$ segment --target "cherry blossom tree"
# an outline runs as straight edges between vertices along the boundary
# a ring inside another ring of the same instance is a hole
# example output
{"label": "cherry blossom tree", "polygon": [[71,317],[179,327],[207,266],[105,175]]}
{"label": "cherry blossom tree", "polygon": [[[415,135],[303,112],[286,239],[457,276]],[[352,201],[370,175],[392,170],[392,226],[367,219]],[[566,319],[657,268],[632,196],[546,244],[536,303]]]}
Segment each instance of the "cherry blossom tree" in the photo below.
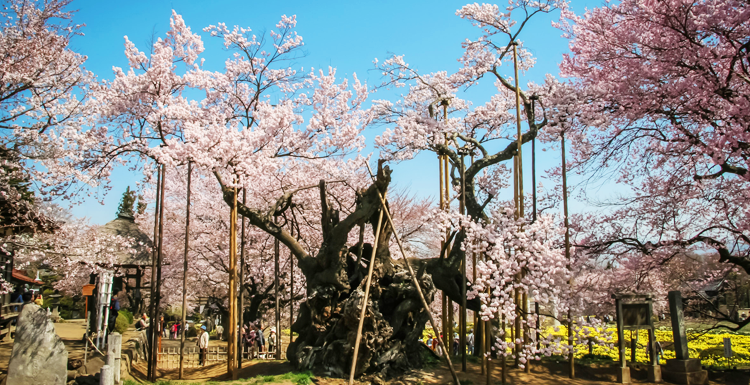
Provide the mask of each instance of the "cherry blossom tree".
{"label": "cherry blossom tree", "polygon": [[561,65],[562,74],[568,78],[580,99],[574,119],[568,119],[571,130],[577,130],[584,145],[574,152],[581,172],[587,172],[589,178],[615,174],[618,182],[628,187],[631,193],[610,202],[618,205],[587,222],[597,232],[581,242],[592,254],[613,256],[638,254],[653,264],[662,264],[693,252],[715,251],[720,260],[750,272],[748,214],[747,132],[750,124],[748,113],[750,78],[748,74],[748,5],[738,1],[684,1],[648,2],[625,0],[588,11],[580,17],[566,11],[560,26],[571,39],[571,54],[566,56]]}
{"label": "cherry blossom tree", "polygon": [[[352,342],[361,296],[362,275],[356,273],[357,264],[376,264],[375,275],[381,287],[371,298],[372,302],[367,352],[360,357],[359,372],[387,374],[420,364],[419,347],[402,342],[417,339],[427,318],[403,266],[394,266],[389,253],[390,228],[384,224],[375,257],[366,252],[358,262],[354,252],[359,241],[352,229],[357,226],[377,227],[378,193],[385,193],[390,180],[390,169],[380,167],[375,185],[363,172],[364,158],[356,156],[365,143],[361,133],[373,120],[377,111],[362,107],[371,90],[356,79],[338,81],[335,69],[305,71],[284,67],[285,59],[294,58],[303,41],[294,31],[296,18],[284,16],[269,36],[257,37],[250,29],[220,25],[207,27],[205,31],[223,40],[232,57],[225,62],[224,72],[207,72],[197,63],[203,46],[199,36],[191,32],[179,15],[173,14],[168,38],[155,42],[150,58],[126,40],[130,69],[116,71],[115,80],[105,85],[97,96],[101,121],[118,139],[112,153],[131,153],[151,157],[173,171],[189,162],[215,179],[226,204],[232,204],[234,195],[242,188],[251,199],[237,210],[254,228],[279,240],[289,251],[305,277],[307,297],[292,329],[301,335],[287,350],[287,357],[299,367],[323,367],[342,377],[352,358],[338,353]],[[429,275],[422,275],[420,279],[429,298],[434,290]],[[198,90],[207,97],[197,102],[186,99],[187,90]],[[212,249],[212,261],[220,261],[221,243]],[[275,104],[266,99],[273,94]],[[220,263],[213,271],[221,271]]]}

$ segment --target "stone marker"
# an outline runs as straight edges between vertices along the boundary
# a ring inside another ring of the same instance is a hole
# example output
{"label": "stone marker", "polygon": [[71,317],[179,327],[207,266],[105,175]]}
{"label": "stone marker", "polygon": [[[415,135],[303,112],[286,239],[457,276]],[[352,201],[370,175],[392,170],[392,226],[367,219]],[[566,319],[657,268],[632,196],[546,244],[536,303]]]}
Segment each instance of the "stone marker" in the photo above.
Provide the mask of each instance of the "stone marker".
{"label": "stone marker", "polygon": [[46,311],[36,304],[27,303],[18,318],[14,342],[8,369],[7,384],[20,385],[65,385],[67,381],[67,374],[68,353],[63,343],[57,335],[53,324],[47,315]]}
{"label": "stone marker", "polygon": [[114,384],[113,373],[113,369],[112,367],[108,365],[104,365],[101,369],[100,374],[100,385],[112,385]]}
{"label": "stone marker", "polygon": [[696,384],[701,385],[706,384],[708,380],[707,372],[702,368],[700,359],[690,359],[684,323],[682,298],[680,291],[670,291],[668,295],[672,326],[676,359],[671,359],[667,360],[663,372],[663,378],[669,382],[692,385]]}
{"label": "stone marker", "polygon": [[116,332],[114,332],[108,336],[107,353],[107,365],[112,366],[114,383],[116,384],[120,384],[121,351],[122,335]]}
{"label": "stone marker", "polygon": [[677,291],[670,291],[668,295],[669,304],[674,342],[674,346],[676,357],[676,359],[689,359],[689,352],[687,344],[687,340],[684,322],[683,303],[681,296],[681,292]]}

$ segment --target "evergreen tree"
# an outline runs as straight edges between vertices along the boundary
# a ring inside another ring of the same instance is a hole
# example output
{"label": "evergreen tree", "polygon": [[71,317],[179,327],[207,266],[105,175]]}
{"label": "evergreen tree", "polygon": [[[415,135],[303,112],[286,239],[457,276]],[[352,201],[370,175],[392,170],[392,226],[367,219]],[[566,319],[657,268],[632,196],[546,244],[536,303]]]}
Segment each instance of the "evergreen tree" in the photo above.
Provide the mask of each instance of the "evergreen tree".
{"label": "evergreen tree", "polygon": [[131,190],[130,190],[129,185],[126,190],[123,194],[118,210],[117,215],[120,216],[134,217],[134,207],[136,200],[136,192]]}

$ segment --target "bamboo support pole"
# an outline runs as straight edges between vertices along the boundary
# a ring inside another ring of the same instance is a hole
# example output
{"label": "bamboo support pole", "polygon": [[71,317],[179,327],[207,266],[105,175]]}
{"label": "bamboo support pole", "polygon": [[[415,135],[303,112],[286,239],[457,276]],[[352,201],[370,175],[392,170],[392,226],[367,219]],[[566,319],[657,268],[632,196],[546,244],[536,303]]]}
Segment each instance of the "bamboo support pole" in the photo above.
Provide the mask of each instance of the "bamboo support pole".
{"label": "bamboo support pole", "polygon": [[185,233],[185,241],[183,265],[183,282],[182,303],[181,322],[180,345],[179,370],[179,379],[183,379],[184,373],[184,353],[186,337],[187,311],[187,292],[186,290],[187,282],[188,260],[190,225],[191,184],[192,166],[192,162],[188,162],[187,180]]}
{"label": "bamboo support pole", "polygon": [[[409,272],[416,289],[416,290],[420,297],[424,311],[428,316],[430,324],[434,331],[435,323],[429,305],[426,300],[423,293],[417,277],[412,267],[408,262],[407,256],[402,244],[394,223],[388,209],[384,196],[377,190],[381,205],[381,216],[384,212],[387,220],[393,231],[393,234],[402,255],[402,259]],[[445,354],[446,361],[450,370],[455,384],[460,385],[460,382],[451,361],[449,354]],[[442,338],[438,337],[438,342],[445,351],[445,347]],[[371,177],[374,181],[374,176],[368,164],[366,164]]]}
{"label": "bamboo support pole", "polygon": [[372,275],[376,259],[376,255],[382,224],[383,214],[383,210],[380,209],[377,227],[375,231],[375,239],[373,249],[368,268],[368,273],[365,285],[365,291],[361,306],[360,316],[355,341],[354,351],[350,373],[349,381],[349,385],[353,385],[360,343],[361,341],[361,337],[367,306],[370,289]]}

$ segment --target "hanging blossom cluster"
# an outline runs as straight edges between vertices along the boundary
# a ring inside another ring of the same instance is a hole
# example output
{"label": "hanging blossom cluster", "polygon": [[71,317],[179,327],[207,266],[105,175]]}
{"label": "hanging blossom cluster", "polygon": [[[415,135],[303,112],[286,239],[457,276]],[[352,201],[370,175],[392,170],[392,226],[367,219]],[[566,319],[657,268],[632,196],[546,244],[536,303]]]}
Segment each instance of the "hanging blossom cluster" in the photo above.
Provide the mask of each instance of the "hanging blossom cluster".
{"label": "hanging blossom cluster", "polygon": [[[465,220],[460,221],[466,232],[466,238],[461,246],[466,250],[482,256],[477,263],[477,280],[467,294],[469,299],[478,297],[482,303],[480,315],[484,321],[500,318],[512,325],[521,316],[521,324],[527,324],[530,337],[543,331],[536,328],[536,314],[523,314],[521,308],[514,299],[516,295],[525,294],[532,300],[540,304],[544,313],[553,315],[567,313],[571,307],[577,307],[571,295],[568,283],[571,277],[570,262],[566,259],[562,242],[564,230],[552,215],[542,215],[534,222],[515,218],[515,209],[506,206],[491,212],[489,223],[481,223]],[[539,346],[528,337],[526,343],[520,335],[514,342],[504,338],[505,331],[501,330],[492,348],[499,354],[516,357],[511,353],[513,345],[520,346],[517,352],[521,366],[531,359],[539,359],[541,355],[565,354],[572,348],[567,341],[551,335],[540,340]],[[573,328],[579,342],[598,336],[595,343],[607,343],[608,336],[597,322],[581,321]]]}

